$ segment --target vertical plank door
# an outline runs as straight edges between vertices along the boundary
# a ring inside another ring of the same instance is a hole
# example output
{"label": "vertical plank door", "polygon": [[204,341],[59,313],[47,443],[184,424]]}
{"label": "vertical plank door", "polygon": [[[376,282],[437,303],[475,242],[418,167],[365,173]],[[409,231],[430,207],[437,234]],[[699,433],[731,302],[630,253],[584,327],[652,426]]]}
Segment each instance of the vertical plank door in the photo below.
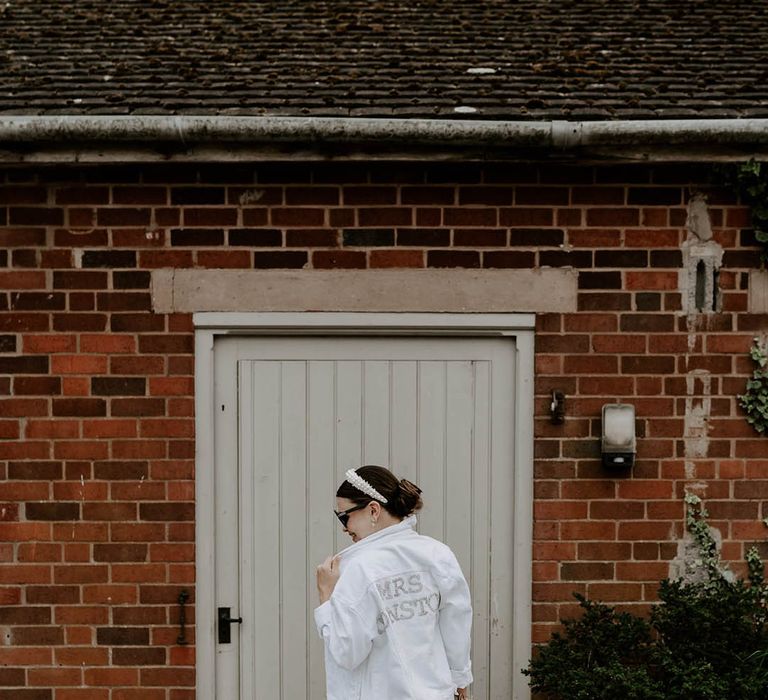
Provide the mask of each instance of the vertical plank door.
{"label": "vertical plank door", "polygon": [[227,668],[232,668],[231,654],[238,655],[238,699],[320,700],[325,694],[322,645],[314,629],[313,610],[317,603],[314,574],[317,563],[351,543],[334,516],[335,492],[347,469],[369,463],[382,465],[422,486],[425,506],[419,517],[419,531],[447,542],[456,554],[471,586],[474,610],[473,643],[474,684],[471,692],[476,700],[511,698],[513,497],[514,340],[506,338],[347,337],[343,338],[225,338],[224,366],[217,368],[218,393],[224,413],[234,402],[236,409],[222,425],[217,500],[228,509],[216,523],[230,530],[223,538],[234,562],[217,563],[217,591],[233,599],[232,610],[243,617],[242,627],[233,628],[233,644],[219,652]]}

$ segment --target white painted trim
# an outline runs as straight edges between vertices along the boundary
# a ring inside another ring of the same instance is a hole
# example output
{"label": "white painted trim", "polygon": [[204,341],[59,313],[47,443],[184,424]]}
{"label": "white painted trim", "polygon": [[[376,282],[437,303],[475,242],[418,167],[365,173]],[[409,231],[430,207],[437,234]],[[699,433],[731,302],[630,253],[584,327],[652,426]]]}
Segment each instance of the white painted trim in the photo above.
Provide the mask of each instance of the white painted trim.
{"label": "white painted trim", "polygon": [[527,666],[531,656],[532,640],[532,575],[533,503],[534,369],[534,332],[523,332],[516,335],[515,341],[517,358],[515,373],[516,383],[514,441],[515,458],[514,499],[514,516],[513,597],[515,604],[513,615],[513,691],[512,700],[527,700],[530,696],[529,679],[520,672]]}
{"label": "white painted trim", "polygon": [[530,700],[527,678],[518,671],[527,666],[531,651],[532,604],[531,600],[533,523],[532,514],[533,480],[534,338],[535,314],[314,313],[198,313],[193,316],[196,333],[195,383],[196,395],[196,545],[197,583],[196,590],[197,700],[213,700],[215,696],[215,575],[213,537],[215,517],[214,480],[214,406],[213,402],[214,346],[216,336],[265,334],[308,335],[313,334],[515,336],[517,357],[516,378],[515,429],[513,593],[515,603],[512,663],[515,670],[512,700]]}
{"label": "white painted trim", "polygon": [[309,334],[321,332],[353,332],[357,334],[406,333],[442,334],[446,332],[475,335],[507,335],[535,328],[535,313],[500,313],[496,314],[468,313],[360,313],[334,312],[279,312],[275,313],[247,312],[203,312],[193,314],[193,322],[197,330],[209,329],[225,335],[248,333],[255,334],[282,332],[297,334]]}
{"label": "white painted trim", "polygon": [[196,593],[195,597],[196,643],[196,697],[201,700],[215,698],[215,593],[214,540],[212,536],[215,521],[214,436],[214,391],[214,332],[200,329],[195,333],[195,399],[196,407],[195,430],[195,468],[196,511],[195,515],[196,551]]}

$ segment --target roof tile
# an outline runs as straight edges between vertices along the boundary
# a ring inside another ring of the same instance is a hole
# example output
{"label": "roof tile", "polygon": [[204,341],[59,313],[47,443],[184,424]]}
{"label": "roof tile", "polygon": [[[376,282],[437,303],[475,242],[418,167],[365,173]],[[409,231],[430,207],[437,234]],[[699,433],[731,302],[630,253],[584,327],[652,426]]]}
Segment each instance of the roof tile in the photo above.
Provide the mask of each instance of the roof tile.
{"label": "roof tile", "polygon": [[768,115],[768,6],[764,3],[717,3],[706,0],[483,0],[345,0],[344,4],[317,0],[79,0],[74,4],[44,0],[13,0],[0,11],[0,114],[244,114],[547,120],[551,119],[702,118],[751,117]]}

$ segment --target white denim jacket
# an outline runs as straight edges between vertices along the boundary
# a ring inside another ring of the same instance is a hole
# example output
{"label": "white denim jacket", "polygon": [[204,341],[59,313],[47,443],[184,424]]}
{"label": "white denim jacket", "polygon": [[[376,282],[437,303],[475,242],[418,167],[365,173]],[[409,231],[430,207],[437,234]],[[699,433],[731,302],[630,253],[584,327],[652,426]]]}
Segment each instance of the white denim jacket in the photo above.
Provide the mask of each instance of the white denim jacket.
{"label": "white denim jacket", "polygon": [[325,646],[327,700],[451,700],[456,689],[471,684],[470,643],[472,616],[470,592],[455,556],[445,544],[415,532],[416,517],[412,516],[403,521],[366,537],[340,552],[340,577],[330,599],[315,609],[316,626]]}

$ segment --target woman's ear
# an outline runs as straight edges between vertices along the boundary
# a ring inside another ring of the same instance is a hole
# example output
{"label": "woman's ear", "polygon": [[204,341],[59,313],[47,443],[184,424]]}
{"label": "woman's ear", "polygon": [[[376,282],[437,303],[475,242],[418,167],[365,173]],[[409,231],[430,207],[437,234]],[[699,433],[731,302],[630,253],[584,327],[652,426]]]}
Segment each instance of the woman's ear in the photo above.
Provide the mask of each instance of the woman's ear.
{"label": "woman's ear", "polygon": [[379,518],[382,508],[380,503],[376,501],[372,501],[369,505],[372,518]]}

